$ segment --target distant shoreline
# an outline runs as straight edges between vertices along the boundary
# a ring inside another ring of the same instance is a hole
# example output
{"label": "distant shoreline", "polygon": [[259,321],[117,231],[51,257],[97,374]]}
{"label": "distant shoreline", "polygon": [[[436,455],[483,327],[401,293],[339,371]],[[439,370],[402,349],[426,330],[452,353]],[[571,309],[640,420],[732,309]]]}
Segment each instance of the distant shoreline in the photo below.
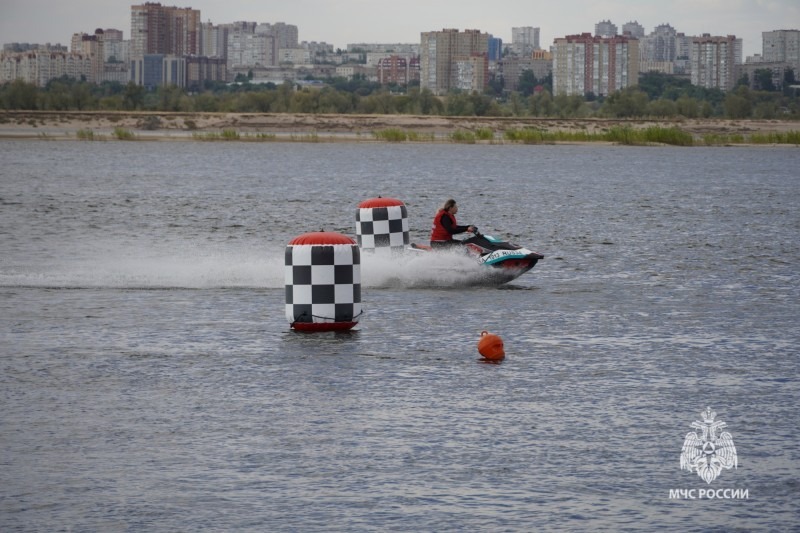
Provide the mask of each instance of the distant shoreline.
{"label": "distant shoreline", "polygon": [[616,127],[642,130],[653,127],[674,128],[692,135],[696,140],[712,135],[721,139],[742,138],[737,144],[745,144],[750,136],[777,137],[800,132],[800,122],[784,120],[679,119],[649,120],[585,118],[481,117],[458,117],[407,115],[353,115],[274,113],[194,113],[71,111],[0,111],[0,139],[65,140],[156,140],[163,141],[210,140],[324,142],[391,142],[391,137],[375,135],[381,132],[397,132],[407,141],[438,142],[463,142],[463,137],[479,132],[489,132],[493,139],[478,138],[482,143],[504,143],[502,135],[511,130],[535,130],[552,134],[556,140],[544,144],[576,144],[574,140],[559,140],[575,134],[597,135]]}

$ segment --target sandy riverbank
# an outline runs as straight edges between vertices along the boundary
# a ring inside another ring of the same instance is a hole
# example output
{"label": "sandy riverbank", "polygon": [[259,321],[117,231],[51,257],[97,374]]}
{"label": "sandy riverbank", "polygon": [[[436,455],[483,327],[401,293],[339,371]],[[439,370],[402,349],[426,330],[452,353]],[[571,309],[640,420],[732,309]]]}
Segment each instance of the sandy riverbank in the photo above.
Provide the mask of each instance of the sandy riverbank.
{"label": "sandy riverbank", "polygon": [[114,112],[0,111],[0,138],[27,138],[53,140],[64,139],[76,139],[79,130],[90,131],[97,136],[112,139],[115,128],[130,131],[135,138],[158,140],[193,139],[198,133],[215,133],[231,130],[243,135],[261,134],[292,138],[313,135],[316,140],[354,140],[375,141],[374,132],[389,129],[395,129],[445,139],[453,132],[491,129],[498,137],[508,130],[533,128],[547,132],[584,132],[590,134],[601,133],[614,126],[628,126],[635,129],[643,129],[651,126],[676,127],[697,137],[705,135],[744,135],[782,133],[800,130],[800,123],[796,121],[768,120],[683,119],[663,120],[579,119],[496,117],[458,117],[395,115],[324,115],[302,114]]}

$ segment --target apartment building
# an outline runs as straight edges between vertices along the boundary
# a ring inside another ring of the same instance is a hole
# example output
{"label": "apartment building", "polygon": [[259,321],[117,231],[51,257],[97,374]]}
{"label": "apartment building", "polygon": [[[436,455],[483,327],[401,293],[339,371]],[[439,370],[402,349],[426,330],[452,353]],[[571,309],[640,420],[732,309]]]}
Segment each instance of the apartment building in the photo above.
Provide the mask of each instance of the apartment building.
{"label": "apartment building", "polygon": [[[737,83],[742,76],[746,76],[750,88],[755,90],[778,89],[783,89],[786,82],[786,76],[789,69],[794,70],[788,62],[764,62],[761,55],[748,57],[745,63],[737,66],[737,70],[736,77]],[[765,87],[763,75],[764,71],[768,71],[770,80],[772,87]]]}
{"label": "apartment building", "polygon": [[205,23],[201,23],[200,44],[200,53],[199,55],[212,58],[227,58],[227,44],[228,34],[230,30],[230,25],[215,25],[210,22]]}
{"label": "apartment building", "polygon": [[419,80],[420,64],[419,57],[410,55],[407,56],[394,54],[380,59],[376,62],[377,78],[378,82],[385,85],[391,84],[406,85],[410,82]]}
{"label": "apartment building", "polygon": [[356,77],[361,77],[366,80],[371,81],[377,81],[377,71],[376,67],[370,67],[362,64],[348,63],[335,66],[335,76],[348,79],[352,79]]}
{"label": "apartment building", "polygon": [[225,82],[227,77],[227,66],[224,58],[203,56],[194,56],[185,58],[186,64],[185,70],[186,74],[186,87],[191,90],[196,90],[201,89],[205,81],[221,82]]}
{"label": "apartment building", "polygon": [[189,8],[180,8],[172,6],[163,6],[159,3],[148,2],[144,4],[131,6],[131,57],[140,58],[145,55],[158,54],[179,56],[200,55],[201,18],[200,10]]}
{"label": "apartment building", "polygon": [[346,52],[351,53],[393,53],[401,55],[419,55],[420,51],[420,45],[413,43],[350,43],[346,45]]}
{"label": "apartment building", "polygon": [[130,59],[130,41],[124,40],[123,35],[123,31],[114,29],[104,29],[104,62],[111,62],[128,64]]}
{"label": "apartment building", "polygon": [[302,65],[308,65],[312,63],[311,55],[307,48],[296,47],[294,48],[282,48],[278,50],[277,63],[281,65],[287,64]]}
{"label": "apartment building", "polygon": [[91,68],[86,80],[91,83],[100,83],[103,79],[103,75],[105,63],[105,32],[101,29],[97,29],[93,35],[85,34],[81,34],[77,43],[74,35],[72,47],[73,52],[81,53],[90,57]]}
{"label": "apartment building", "polygon": [[19,79],[43,87],[51,80],[65,76],[77,79],[84,79],[92,83],[114,82],[127,83],[130,78],[130,66],[126,59],[127,47],[122,39],[122,32],[114,29],[97,29],[94,34],[76,33],[71,37],[69,52],[66,47],[45,45],[31,45],[15,43],[5,47],[0,57],[0,83]]}
{"label": "apartment building", "polygon": [[88,79],[92,74],[92,60],[89,55],[75,52],[59,52],[41,49],[24,52],[0,54],[0,83],[8,82],[19,79],[43,88],[52,79],[66,76],[77,79],[84,77]]}
{"label": "apartment building", "polygon": [[[743,76],[747,77],[750,88],[758,90],[769,89],[783,89],[786,82],[789,69],[793,72],[796,80],[800,75],[800,30],[774,30],[762,32],[762,49],[763,53],[748,57],[745,63],[737,66],[736,82]],[[764,71],[768,71],[772,87],[765,87]]]}
{"label": "apartment building", "polygon": [[661,24],[654,29],[650,34],[640,39],[640,60],[644,62],[674,62],[677,56],[677,32],[673,27],[668,24]]}
{"label": "apartment building", "polygon": [[618,27],[609,20],[605,20],[600,22],[595,25],[595,30],[594,34],[603,37],[612,37],[618,35]]}
{"label": "apartment building", "polygon": [[542,80],[552,72],[553,64],[552,53],[542,50],[537,50],[530,58],[510,57],[504,58],[499,64],[498,73],[502,76],[504,90],[509,91],[517,91],[519,87],[519,81],[523,72],[530,70],[538,80]]}
{"label": "apartment building", "polygon": [[706,34],[692,39],[690,60],[691,81],[693,85],[709,88],[714,88],[726,91],[731,90],[736,83],[737,65],[742,64],[742,40],[732,35],[726,36],[712,36]]}
{"label": "apartment building", "polygon": [[133,82],[150,90],[162,85],[174,85],[180,87],[185,87],[187,82],[187,58],[172,55],[158,54],[147,54],[131,61],[132,67],[131,77]]}
{"label": "apartment building", "polygon": [[645,31],[643,26],[637,21],[632,21],[625,23],[622,27],[622,31],[623,35],[638,39],[640,39],[645,36]]}
{"label": "apartment building", "polygon": [[278,50],[273,36],[262,33],[248,33],[235,31],[229,35],[227,50],[227,63],[229,71],[251,67],[266,67],[278,65]]}
{"label": "apartment building", "polygon": [[458,58],[453,62],[453,69],[452,86],[451,88],[470,93],[475,92],[482,92],[488,85],[488,63],[486,55],[472,55],[474,56]]}
{"label": "apartment building", "polygon": [[444,29],[440,31],[426,32],[421,33],[420,60],[420,89],[427,89],[438,95],[442,95],[453,89],[469,87],[469,90],[483,91],[488,83],[488,43],[491,35],[475,30]]}
{"label": "apartment building", "polygon": [[638,83],[639,51],[638,40],[625,36],[603,37],[585,33],[555,39],[553,59],[553,90],[555,95],[607,95]]}
{"label": "apartment building", "polygon": [[540,28],[536,27],[527,26],[523,27],[512,27],[511,31],[512,37],[511,48],[515,55],[522,57],[531,57],[534,50],[540,49]]}
{"label": "apartment building", "polygon": [[159,3],[148,2],[141,5],[131,5],[130,79],[135,83],[150,88],[160,85],[172,84],[182,87],[186,86],[186,57],[201,55],[201,17],[198,9],[163,6]]}
{"label": "apartment building", "polygon": [[502,39],[494,37],[490,35],[488,42],[488,59],[490,63],[498,61],[502,59],[503,51],[503,43]]}
{"label": "apartment building", "polygon": [[228,31],[228,38],[226,48],[226,55],[229,81],[233,80],[237,72],[245,71],[249,69],[275,67],[282,63],[305,64],[310,61],[310,57],[306,49],[300,47],[298,43],[298,30],[297,26],[281,23],[272,24],[264,23],[253,26],[245,24],[241,24]]}
{"label": "apartment building", "polygon": [[776,30],[762,32],[762,55],[765,62],[779,63],[782,62],[789,63],[794,70],[795,77],[800,79],[800,30]]}
{"label": "apartment building", "polygon": [[299,32],[297,26],[281,22],[273,23],[263,23],[256,26],[255,31],[256,34],[263,34],[271,36],[275,39],[275,45],[277,49],[283,49],[298,48],[298,38]]}
{"label": "apartment building", "polygon": [[3,43],[2,53],[17,53],[33,51],[69,52],[68,48],[60,44],[53,45],[49,43],[44,44],[32,43],[26,43],[12,42],[12,43]]}

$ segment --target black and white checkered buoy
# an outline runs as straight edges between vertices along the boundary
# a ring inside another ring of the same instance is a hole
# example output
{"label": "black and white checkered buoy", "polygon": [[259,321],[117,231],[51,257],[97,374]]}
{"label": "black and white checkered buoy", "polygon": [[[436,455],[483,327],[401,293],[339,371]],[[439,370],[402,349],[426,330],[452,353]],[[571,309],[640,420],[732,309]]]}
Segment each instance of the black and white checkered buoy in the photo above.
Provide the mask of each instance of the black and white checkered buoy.
{"label": "black and white checkered buoy", "polygon": [[356,325],[362,312],[361,295],[360,249],[350,237],[334,232],[311,232],[296,237],[286,246],[285,265],[286,316],[292,328],[301,331],[325,331],[348,330]]}
{"label": "black and white checkered buoy", "polygon": [[395,253],[402,253],[410,242],[409,225],[406,206],[402,201],[396,199],[378,197],[361,202],[356,211],[356,239],[361,251],[383,255],[391,255]]}

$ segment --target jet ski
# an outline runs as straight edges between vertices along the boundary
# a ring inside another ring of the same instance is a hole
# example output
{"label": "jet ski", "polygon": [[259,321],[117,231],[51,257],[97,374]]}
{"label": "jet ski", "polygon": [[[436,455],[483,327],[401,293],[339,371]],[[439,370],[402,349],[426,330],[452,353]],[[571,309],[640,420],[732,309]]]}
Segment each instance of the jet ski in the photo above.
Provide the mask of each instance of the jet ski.
{"label": "jet ski", "polygon": [[[498,239],[490,235],[481,234],[476,227],[473,236],[461,241],[462,245],[444,249],[440,251],[449,252],[462,250],[479,264],[491,269],[487,274],[496,282],[505,283],[515,279],[533,268],[545,256],[519,245]],[[414,251],[437,253],[441,250],[435,249],[428,245],[410,243],[410,249]]]}

